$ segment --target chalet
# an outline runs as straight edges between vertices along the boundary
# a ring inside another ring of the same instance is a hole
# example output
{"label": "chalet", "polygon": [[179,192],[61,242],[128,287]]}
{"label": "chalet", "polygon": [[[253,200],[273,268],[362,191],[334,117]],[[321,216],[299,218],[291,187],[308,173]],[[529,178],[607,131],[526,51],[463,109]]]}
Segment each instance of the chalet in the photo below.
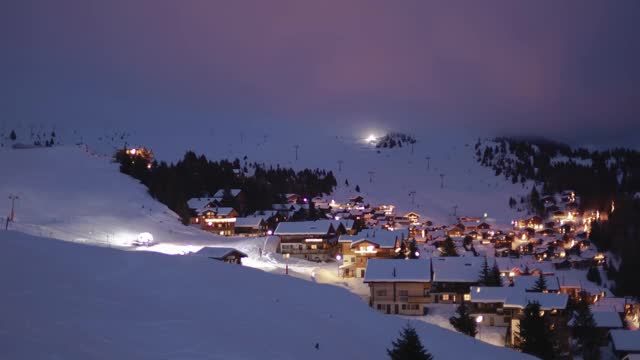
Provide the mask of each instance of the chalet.
{"label": "chalet", "polygon": [[483,232],[485,232],[491,229],[491,225],[485,222],[482,222],[476,227]]}
{"label": "chalet", "polygon": [[[591,311],[596,327],[595,331],[596,331],[600,346],[606,346],[608,342],[608,335],[611,330],[616,329],[622,329],[624,328],[621,316],[612,308],[608,309],[601,307],[597,307],[591,306]],[[569,325],[573,327],[575,318],[569,322]]]}
{"label": "chalet", "polygon": [[460,237],[464,236],[465,229],[464,225],[459,223],[452,226],[446,231],[446,235],[450,237]]}
{"label": "chalet", "polygon": [[331,221],[319,221],[289,222],[280,222],[273,234],[280,238],[280,245],[278,249],[280,253],[315,261],[325,261],[334,257],[336,251],[335,247],[339,234],[334,227]]}
{"label": "chalet", "polygon": [[406,214],[402,217],[409,219],[411,224],[418,224],[419,222],[420,216],[421,215],[414,212],[410,212]]}
{"label": "chalet", "polygon": [[432,270],[433,274],[432,289],[432,296],[435,303],[461,303],[469,299],[469,290],[470,286],[477,284],[484,258],[476,257],[434,257],[432,260]]}
{"label": "chalet", "polygon": [[222,261],[228,263],[237,264],[241,264],[241,259],[247,257],[247,254],[233,248],[219,247],[204,247],[193,255],[202,256],[216,260]]}
{"label": "chalet", "polygon": [[267,228],[267,223],[263,217],[259,216],[252,216],[250,217],[240,217],[236,218],[235,227],[235,233],[240,234],[256,236],[261,236],[266,234]]}
{"label": "chalet", "polygon": [[303,199],[304,198],[299,195],[294,193],[288,193],[284,195],[284,197],[289,204],[294,204],[302,201]]}
{"label": "chalet", "polygon": [[221,189],[216,192],[213,197],[214,203],[220,206],[235,207],[239,212],[243,212],[246,204],[246,197],[244,192],[240,189]]}
{"label": "chalet", "polygon": [[612,329],[609,334],[609,348],[619,359],[623,359],[626,356],[634,354],[640,354],[640,331],[636,330]]}
{"label": "chalet", "polygon": [[520,319],[524,316],[524,310],[529,303],[536,302],[540,304],[541,311],[546,313],[551,324],[558,332],[562,349],[568,349],[570,335],[565,326],[567,319],[567,313],[568,295],[552,293],[538,293],[526,292],[521,289],[513,287],[483,287],[471,286],[469,300],[472,312],[483,314],[482,323],[491,326],[500,326],[507,327],[506,343],[510,346],[516,346],[520,345],[519,330]]}
{"label": "chalet", "polygon": [[201,211],[208,208],[215,207],[214,198],[212,197],[200,197],[196,198],[192,198],[187,201],[187,207],[191,210],[192,214],[190,221],[191,224],[200,224]]}
{"label": "chalet", "polygon": [[397,254],[396,250],[400,249],[401,243],[404,239],[404,235],[399,232],[382,230],[368,230],[357,235],[341,235],[338,240],[340,247],[340,253],[343,263],[340,267],[340,271],[343,277],[364,277],[368,260],[372,258],[394,258]]}
{"label": "chalet", "polygon": [[389,314],[422,315],[426,313],[425,305],[431,302],[430,294],[431,284],[431,277],[430,262],[426,260],[382,259],[370,259],[367,264],[366,273],[363,281],[370,286],[370,306],[379,311]]}
{"label": "chalet", "polygon": [[235,234],[235,224],[238,212],[232,208],[228,207],[211,207],[199,211],[200,217],[199,221],[202,229],[208,231],[224,236],[229,236]]}
{"label": "chalet", "polygon": [[363,199],[364,200],[362,196],[357,196],[349,199],[349,202],[356,204],[360,204],[363,203]]}

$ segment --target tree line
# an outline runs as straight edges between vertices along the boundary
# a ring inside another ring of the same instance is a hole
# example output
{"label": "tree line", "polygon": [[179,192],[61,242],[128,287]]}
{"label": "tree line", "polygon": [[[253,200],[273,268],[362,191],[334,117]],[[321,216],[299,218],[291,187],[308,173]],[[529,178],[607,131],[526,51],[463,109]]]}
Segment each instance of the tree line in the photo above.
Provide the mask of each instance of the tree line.
{"label": "tree line", "polygon": [[[240,215],[247,215],[259,210],[271,209],[273,203],[286,203],[283,194],[294,193],[309,199],[331,193],[337,184],[335,177],[332,172],[319,169],[305,169],[297,172],[292,169],[278,166],[267,168],[257,163],[248,163],[246,155],[241,163],[240,159],[230,160],[211,161],[203,155],[197,155],[192,151],[187,151],[182,160],[175,163],[158,162],[137,154],[133,155],[125,150],[118,150],[114,160],[120,164],[120,171],[137,179],[148,188],[150,194],[179,215],[186,225],[193,214],[187,205],[187,200],[191,198],[211,196],[219,190],[242,189],[247,197]],[[253,173],[249,173],[250,167]]]}

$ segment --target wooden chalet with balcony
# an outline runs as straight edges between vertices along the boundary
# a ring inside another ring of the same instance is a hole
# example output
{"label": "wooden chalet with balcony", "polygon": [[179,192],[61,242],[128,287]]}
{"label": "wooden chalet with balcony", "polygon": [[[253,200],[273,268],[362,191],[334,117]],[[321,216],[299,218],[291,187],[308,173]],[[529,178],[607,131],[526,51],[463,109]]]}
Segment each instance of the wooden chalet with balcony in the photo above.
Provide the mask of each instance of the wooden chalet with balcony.
{"label": "wooden chalet with balcony", "polygon": [[422,315],[426,313],[426,304],[431,303],[430,291],[431,287],[431,278],[430,261],[421,259],[414,260],[396,259],[370,259],[367,263],[366,273],[363,281],[370,286],[370,298],[369,305],[381,312],[388,314]]}
{"label": "wooden chalet with balcony", "polygon": [[318,221],[288,222],[280,222],[273,234],[281,239],[278,252],[292,256],[314,261],[326,261],[335,257],[338,237],[343,231],[339,226],[337,230],[331,221],[324,220]]}
{"label": "wooden chalet with balcony", "polygon": [[340,255],[343,263],[340,267],[340,274],[344,277],[354,277],[361,278],[365,276],[365,272],[368,260],[372,258],[394,258],[397,254],[396,250],[399,250],[404,239],[404,234],[400,232],[383,230],[366,230],[356,235],[341,235],[338,240],[340,247]]}
{"label": "wooden chalet with balcony", "polygon": [[232,208],[228,207],[210,207],[199,211],[199,222],[202,229],[219,235],[226,236],[234,235],[235,231],[235,224],[238,212]]}
{"label": "wooden chalet with balcony", "polygon": [[470,286],[478,284],[480,271],[484,262],[484,258],[478,257],[434,257],[431,262],[432,266],[433,280],[432,285],[432,294],[434,302],[439,303],[461,303],[469,299]]}

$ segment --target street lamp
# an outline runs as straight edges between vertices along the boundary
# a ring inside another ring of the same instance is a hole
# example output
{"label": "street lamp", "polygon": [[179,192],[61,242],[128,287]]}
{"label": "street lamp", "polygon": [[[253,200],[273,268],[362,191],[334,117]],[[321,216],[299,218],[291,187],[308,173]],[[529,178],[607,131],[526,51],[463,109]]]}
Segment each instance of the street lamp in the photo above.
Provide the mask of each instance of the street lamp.
{"label": "street lamp", "polygon": [[483,321],[483,317],[484,316],[480,315],[476,317],[476,322],[478,325],[478,335],[480,341],[481,339],[481,327],[479,326],[482,322]]}
{"label": "street lamp", "polygon": [[[337,261],[341,261],[342,259],[342,258],[341,254],[337,254],[336,257],[335,257]],[[340,270],[340,264],[338,267],[338,276],[340,276],[341,275]]]}

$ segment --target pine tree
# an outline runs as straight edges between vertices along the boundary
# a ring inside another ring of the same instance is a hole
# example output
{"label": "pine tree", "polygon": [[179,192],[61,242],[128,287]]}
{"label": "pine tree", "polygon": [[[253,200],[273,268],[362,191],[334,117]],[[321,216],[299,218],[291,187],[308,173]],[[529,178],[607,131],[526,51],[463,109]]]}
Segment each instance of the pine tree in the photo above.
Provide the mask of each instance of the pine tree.
{"label": "pine tree", "polygon": [[355,191],[359,193],[360,192],[360,188],[358,184],[357,186],[356,184]]}
{"label": "pine tree", "polygon": [[582,294],[576,306],[574,321],[574,336],[577,341],[577,352],[582,355],[583,359],[588,360],[596,360],[600,359],[600,353],[596,329],[596,323],[594,319],[588,303],[586,294]]}
{"label": "pine tree", "polygon": [[600,285],[602,284],[602,280],[600,274],[600,273],[597,267],[590,267],[587,273],[587,278],[588,280],[597,284]]}
{"label": "pine tree", "polygon": [[485,256],[483,264],[479,277],[478,281],[479,285],[486,286],[491,286],[491,275],[490,270],[488,264],[487,258]]}
{"label": "pine tree", "polygon": [[10,134],[10,140],[15,141],[17,138],[17,136],[14,130],[12,130]]}
{"label": "pine tree", "polygon": [[537,292],[543,292],[547,290],[548,289],[546,280],[542,274],[540,274],[538,279],[536,281],[533,288],[532,287],[532,291]]}
{"label": "pine tree", "polygon": [[534,302],[528,304],[524,310],[524,317],[520,320],[519,333],[521,340],[519,349],[524,352],[538,357],[545,360],[554,358],[554,337],[555,335],[548,324],[545,314],[542,314],[539,303]]}
{"label": "pine tree", "polygon": [[349,184],[348,179],[346,179],[345,182],[345,186],[347,186],[348,188]]}
{"label": "pine tree", "polygon": [[392,360],[433,360],[432,356],[423,346],[414,328],[408,325],[401,331],[400,336],[397,340],[392,342],[392,349],[387,349],[387,353]]}
{"label": "pine tree", "polygon": [[494,261],[494,264],[491,270],[491,279],[492,285],[490,286],[495,286],[499,287],[503,286],[502,277],[501,279],[500,271],[498,266],[497,261]]}
{"label": "pine tree", "polygon": [[470,316],[467,306],[463,303],[461,303],[456,310],[458,317],[450,317],[450,323],[457,331],[473,337],[475,337],[477,333],[477,324],[474,318]]}
{"label": "pine tree", "polygon": [[455,245],[450,237],[446,236],[448,237],[444,240],[443,247],[441,251],[441,255],[446,257],[453,256],[459,256],[456,249]]}

